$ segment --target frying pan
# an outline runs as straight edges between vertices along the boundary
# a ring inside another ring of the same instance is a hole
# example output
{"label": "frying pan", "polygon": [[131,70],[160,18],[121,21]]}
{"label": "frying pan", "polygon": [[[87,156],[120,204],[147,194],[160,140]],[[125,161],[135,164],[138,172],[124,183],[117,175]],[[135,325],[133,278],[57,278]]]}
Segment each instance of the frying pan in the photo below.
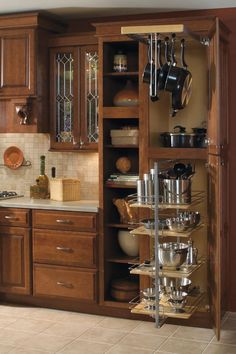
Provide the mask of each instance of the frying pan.
{"label": "frying pan", "polygon": [[183,109],[188,103],[191,96],[192,90],[192,77],[191,73],[187,70],[187,65],[185,61],[184,56],[185,41],[183,38],[181,41],[181,56],[180,54],[182,67],[179,73],[177,84],[175,90],[172,91],[172,105],[173,111],[172,116],[175,116],[178,110]]}
{"label": "frying pan", "polygon": [[170,61],[169,52],[169,37],[166,37],[164,42],[165,48],[164,54],[165,58],[165,62],[163,66],[161,63],[160,70],[158,80],[158,85],[157,85],[159,90],[163,90],[165,87],[166,78],[169,70]]}

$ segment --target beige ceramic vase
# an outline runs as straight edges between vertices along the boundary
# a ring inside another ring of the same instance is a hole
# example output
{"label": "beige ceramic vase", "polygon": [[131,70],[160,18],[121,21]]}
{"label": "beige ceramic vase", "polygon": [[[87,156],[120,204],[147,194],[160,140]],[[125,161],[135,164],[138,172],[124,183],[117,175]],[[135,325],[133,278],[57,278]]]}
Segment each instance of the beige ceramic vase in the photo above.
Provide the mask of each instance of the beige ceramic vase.
{"label": "beige ceramic vase", "polygon": [[127,80],[127,82],[124,88],[121,90],[114,96],[113,101],[114,106],[126,107],[133,106],[137,106],[138,104],[138,91],[137,87],[133,84],[131,80]]}

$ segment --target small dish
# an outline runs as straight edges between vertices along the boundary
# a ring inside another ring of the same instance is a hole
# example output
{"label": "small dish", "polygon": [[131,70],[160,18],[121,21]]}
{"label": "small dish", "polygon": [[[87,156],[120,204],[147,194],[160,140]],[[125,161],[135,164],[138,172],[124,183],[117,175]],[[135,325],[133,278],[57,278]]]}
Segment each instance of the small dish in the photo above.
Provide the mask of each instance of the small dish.
{"label": "small dish", "polygon": [[24,159],[23,153],[19,148],[15,146],[11,146],[5,150],[3,158],[4,160],[4,164],[8,167],[12,169],[16,169],[20,167],[23,163]]}

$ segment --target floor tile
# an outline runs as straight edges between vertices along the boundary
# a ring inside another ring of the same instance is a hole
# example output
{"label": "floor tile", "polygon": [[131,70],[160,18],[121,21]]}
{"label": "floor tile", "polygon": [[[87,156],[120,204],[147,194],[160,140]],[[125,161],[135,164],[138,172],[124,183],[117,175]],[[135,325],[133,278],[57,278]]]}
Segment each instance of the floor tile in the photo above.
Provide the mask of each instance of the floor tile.
{"label": "floor tile", "polygon": [[23,331],[12,330],[7,328],[0,330],[0,343],[10,345],[17,346],[20,341],[29,339],[31,336],[31,334]]}
{"label": "floor tile", "polygon": [[228,318],[236,319],[236,312],[228,312]]}
{"label": "floor tile", "polygon": [[127,335],[127,332],[104,328],[99,327],[95,327],[88,330],[83,334],[80,337],[80,339],[90,341],[94,341],[98,342],[111,344],[115,344],[119,341],[125,336]]}
{"label": "floor tile", "polygon": [[10,316],[21,317],[25,317],[32,316],[32,314],[38,309],[34,307],[21,306],[15,305],[0,305],[0,314],[6,314]]}
{"label": "floor tile", "polygon": [[140,321],[130,320],[129,319],[111,318],[108,318],[110,317],[104,319],[96,326],[106,328],[116,329],[124,331],[130,331],[134,329],[141,323]]}
{"label": "floor tile", "polygon": [[90,328],[90,327],[85,325],[83,322],[77,323],[78,322],[74,323],[73,320],[71,323],[65,322],[67,323],[58,322],[52,325],[42,332],[45,334],[50,335],[55,335],[67,337],[71,337],[74,339],[78,338],[80,335]]}
{"label": "floor tile", "polygon": [[[52,354],[56,353],[54,351],[52,352],[41,350],[32,349],[28,348],[21,348],[17,347],[13,349],[10,353],[11,354]],[[0,353],[2,354],[1,351]]]}
{"label": "floor tile", "polygon": [[236,332],[236,318],[227,318],[222,325],[222,329],[225,330],[235,330]]}
{"label": "floor tile", "polygon": [[0,327],[3,328],[7,327],[9,325],[14,322],[18,319],[19,319],[18,317],[14,316],[7,316],[7,314],[0,314]]}
{"label": "floor tile", "polygon": [[18,346],[21,347],[33,349],[36,349],[55,352],[61,349],[66,345],[72,342],[73,338],[58,336],[52,336],[41,333],[39,334],[31,335],[31,337],[26,340],[22,340],[18,342]]}
{"label": "floor tile", "polygon": [[209,345],[203,353],[204,354],[235,354],[236,352],[236,346],[229,345],[217,344],[209,344]]}
{"label": "floor tile", "polygon": [[165,324],[160,328],[156,328],[154,322],[142,322],[131,332],[133,333],[137,333],[141,334],[143,333],[156,335],[165,336],[167,337],[171,335],[177,330],[178,326],[176,325]]}
{"label": "floor tile", "polygon": [[156,335],[142,334],[142,336],[139,335],[141,334],[131,333],[129,334],[121,340],[119,344],[123,344],[136,347],[138,343],[138,347],[151,350],[149,349],[155,350],[159,348],[162,343],[166,340],[166,337],[163,337]]}
{"label": "floor tile", "polygon": [[3,354],[9,353],[14,347],[10,345],[0,344],[0,353]]}
{"label": "floor tile", "polygon": [[56,353],[65,354],[100,354],[105,353],[110,349],[112,345],[107,344],[103,343],[91,342],[87,341],[77,340],[64,347],[63,349]]}
{"label": "floor tile", "polygon": [[25,332],[32,333],[39,333],[43,331],[47,328],[52,325],[52,322],[51,321],[39,320],[27,318],[20,318],[15,321],[15,322],[10,324],[7,328],[9,329],[16,330],[22,330],[22,328]]}
{"label": "floor tile", "polygon": [[211,341],[214,343],[218,343],[229,344],[236,345],[236,330],[226,330],[222,329],[220,335],[220,341],[217,341],[216,337]]}
{"label": "floor tile", "polygon": [[131,353],[140,354],[150,354],[154,353],[154,351],[149,349],[146,349],[138,347],[130,346],[122,344],[118,344],[114,346],[106,353],[111,354],[133,354]]}
{"label": "floor tile", "polygon": [[169,338],[157,349],[162,352],[163,352],[179,354],[201,354],[208,344],[209,343],[197,341],[186,341],[188,340],[173,338],[175,339]]}
{"label": "floor tile", "polygon": [[199,328],[195,327],[189,327],[181,326],[183,327],[179,327],[173,335],[173,338],[183,338],[189,340],[195,340],[211,342],[209,341],[214,337],[214,333],[212,329]]}

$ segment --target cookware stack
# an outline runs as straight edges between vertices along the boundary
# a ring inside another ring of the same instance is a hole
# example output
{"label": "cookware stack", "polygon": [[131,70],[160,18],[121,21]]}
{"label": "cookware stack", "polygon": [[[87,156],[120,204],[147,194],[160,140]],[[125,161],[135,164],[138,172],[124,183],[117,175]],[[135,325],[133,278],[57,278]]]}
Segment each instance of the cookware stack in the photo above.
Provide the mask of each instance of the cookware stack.
{"label": "cookware stack", "polygon": [[192,91],[192,76],[185,61],[184,55],[185,47],[185,39],[181,39],[180,44],[180,58],[181,66],[177,66],[177,62],[175,53],[176,47],[176,36],[173,32],[171,39],[169,37],[165,37],[164,42],[164,50],[165,64],[162,63],[162,41],[158,34],[150,34],[148,52],[148,62],[144,70],[143,77],[143,81],[149,84],[149,94],[152,101],[159,100],[159,91],[163,90],[164,91],[170,92],[172,99],[172,111],[171,115],[174,117],[178,111],[184,108],[188,104]]}

